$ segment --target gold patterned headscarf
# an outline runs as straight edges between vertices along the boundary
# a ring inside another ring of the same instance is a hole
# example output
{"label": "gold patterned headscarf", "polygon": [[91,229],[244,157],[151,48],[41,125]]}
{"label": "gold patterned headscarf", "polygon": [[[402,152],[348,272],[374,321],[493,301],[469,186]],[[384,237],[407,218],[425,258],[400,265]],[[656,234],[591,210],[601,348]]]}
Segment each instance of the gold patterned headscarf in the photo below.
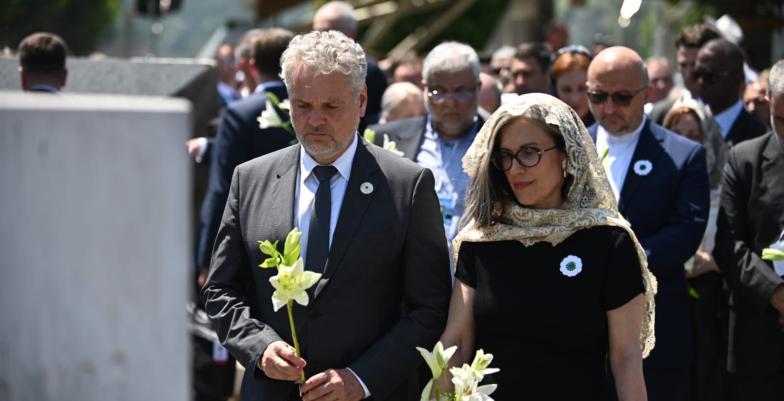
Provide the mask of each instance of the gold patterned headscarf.
{"label": "gold patterned headscarf", "polygon": [[454,251],[453,256],[457,258],[462,241],[485,242],[515,240],[527,246],[543,241],[556,246],[578,230],[598,226],[616,226],[626,230],[635,244],[641,267],[646,299],[646,309],[641,332],[641,344],[643,357],[647,356],[655,344],[654,326],[655,316],[654,297],[658,283],[648,269],[646,255],[629,224],[618,211],[613,193],[590,136],[577,114],[563,102],[547,94],[526,94],[501,107],[493,113],[483,126],[463,159],[463,168],[472,180],[467,192],[477,191],[477,175],[489,173],[497,134],[506,124],[517,117],[524,116],[547,126],[564,138],[567,164],[568,186],[563,205],[556,209],[535,209],[522,206],[512,199],[506,199],[492,225],[481,226],[470,216],[464,216],[469,219],[453,242]]}

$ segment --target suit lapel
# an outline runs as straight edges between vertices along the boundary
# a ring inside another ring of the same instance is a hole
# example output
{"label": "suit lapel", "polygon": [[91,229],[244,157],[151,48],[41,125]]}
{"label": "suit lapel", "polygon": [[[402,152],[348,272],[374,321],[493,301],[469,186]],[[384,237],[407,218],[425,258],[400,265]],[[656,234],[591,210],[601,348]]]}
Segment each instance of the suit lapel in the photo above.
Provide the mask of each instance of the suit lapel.
{"label": "suit lapel", "polygon": [[271,210],[268,214],[268,219],[272,232],[271,238],[277,238],[281,239],[279,244],[280,251],[283,251],[283,244],[287,235],[294,226],[295,195],[299,158],[300,146],[293,146],[287,150],[287,154],[283,156],[281,162],[277,168],[268,192],[274,201],[266,204],[283,205],[282,209]]}
{"label": "suit lapel", "polygon": [[428,119],[427,115],[421,119],[417,128],[419,129],[413,139],[402,144],[404,148],[399,150],[404,151],[404,156],[410,160],[415,161],[424,139],[424,136]]}
{"label": "suit lapel", "polygon": [[[317,284],[314,294],[314,298],[318,296],[341,265],[341,261],[354,236],[357,229],[361,224],[363,216],[375,193],[381,187],[378,176],[374,173],[380,168],[367,148],[367,144],[364,140],[360,139],[353,162],[350,176],[336,226],[333,235],[326,270],[324,274]],[[370,188],[375,189],[367,193]]]}
{"label": "suit lapel", "polygon": [[643,176],[636,173],[634,168],[635,164],[641,161],[647,161],[651,163],[653,170],[650,172],[655,174],[657,158],[662,151],[661,144],[663,139],[656,136],[652,129],[650,120],[647,120],[642,130],[636,147],[625,177],[623,187],[620,193],[620,198],[618,204],[619,211],[625,215],[627,205],[631,203],[632,197],[640,183],[644,180]]}

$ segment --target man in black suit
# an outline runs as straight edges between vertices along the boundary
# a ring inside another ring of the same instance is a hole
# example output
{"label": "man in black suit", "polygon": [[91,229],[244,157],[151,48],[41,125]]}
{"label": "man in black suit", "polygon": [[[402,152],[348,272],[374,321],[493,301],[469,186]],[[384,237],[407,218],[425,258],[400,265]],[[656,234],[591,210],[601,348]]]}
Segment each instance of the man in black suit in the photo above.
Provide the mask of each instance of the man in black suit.
{"label": "man in black suit", "polygon": [[478,55],[470,46],[456,42],[445,42],[432,49],[424,59],[423,73],[427,114],[423,117],[411,118],[371,127],[377,144],[383,144],[384,136],[395,143],[396,148],[406,157],[431,170],[435,177],[435,188],[440,201],[446,235],[450,242],[458,232],[460,219],[464,208],[465,191],[470,180],[462,167],[462,159],[484,122],[478,115],[478,94],[480,86],[480,67]]}
{"label": "man in black suit", "polygon": [[716,245],[713,253],[731,288],[730,331],[727,367],[732,379],[732,391],[735,401],[752,401],[781,400],[784,393],[784,278],[784,261],[772,262],[761,259],[762,250],[781,238],[784,227],[784,61],[778,61],[770,71],[768,90],[773,131],[763,136],[743,142],[731,149],[725,170],[721,203],[717,226]]}
{"label": "man in black suit", "polygon": [[[336,30],[355,40],[357,39],[358,29],[358,22],[354,14],[354,8],[349,3],[342,1],[330,1],[319,8],[313,16],[313,30],[323,31],[330,30]],[[368,99],[367,110],[360,123],[360,132],[364,132],[366,127],[379,121],[381,110],[381,100],[384,92],[388,86],[387,77],[372,57],[367,57],[367,69],[366,84],[368,88]]]}
{"label": "man in black suit", "polygon": [[702,239],[709,211],[709,191],[705,151],[703,147],[650,121],[644,114],[645,99],[650,89],[644,64],[637,53],[626,47],[611,47],[600,52],[589,66],[587,83],[590,106],[597,123],[589,129],[599,154],[604,154],[603,164],[618,202],[619,211],[630,223],[647,255],[649,268],[658,280],[658,291],[656,295],[655,347],[643,366],[648,399],[652,401],[686,401],[689,397],[689,373],[692,356],[691,332],[684,264],[696,251]]}
{"label": "man in black suit", "polygon": [[58,35],[46,32],[38,32],[28,36],[21,41],[18,50],[20,79],[22,88],[25,91],[51,93],[59,93],[66,83],[67,79],[66,59],[67,49],[65,42]]}
{"label": "man in black suit", "polygon": [[765,133],[767,129],[759,120],[744,109],[741,92],[745,82],[743,66],[744,59],[740,47],[724,39],[715,39],[706,43],[698,52],[693,75],[698,84],[701,98],[709,106],[720,129],[725,142],[731,146],[746,140],[757,137]]}
{"label": "man in black suit", "polygon": [[[252,41],[254,66],[258,72],[260,83],[253,94],[229,105],[222,114],[220,127],[210,151],[210,163],[209,184],[201,212],[201,219],[196,248],[196,265],[199,275],[199,285],[204,283],[215,237],[229,192],[229,185],[234,168],[241,163],[288,146],[296,141],[289,119],[286,88],[280,78],[280,57],[293,36],[291,32],[283,29],[272,28],[260,32],[254,36]],[[266,117],[266,126],[262,128],[261,117]]]}
{"label": "man in black suit", "polygon": [[[217,323],[219,337],[226,348],[246,367],[242,391],[242,400],[285,401],[299,399],[296,381],[304,370],[307,380],[300,387],[304,400],[410,400],[420,398],[415,369],[422,362],[414,347],[431,348],[444,329],[450,291],[447,251],[431,172],[399,156],[363,141],[357,133],[359,118],[366,111],[367,91],[365,84],[366,62],[362,48],[338,31],[313,32],[295,37],[281,59],[285,82],[290,95],[292,121],[300,143],[243,164],[235,170],[206,285],[201,289],[207,312]],[[310,291],[308,307],[293,307],[302,358],[295,355],[286,311],[274,312],[271,299],[273,288],[268,280],[276,272],[257,267],[267,257],[259,251],[258,240],[280,241],[281,246],[292,227],[300,227],[305,267],[323,275]]]}

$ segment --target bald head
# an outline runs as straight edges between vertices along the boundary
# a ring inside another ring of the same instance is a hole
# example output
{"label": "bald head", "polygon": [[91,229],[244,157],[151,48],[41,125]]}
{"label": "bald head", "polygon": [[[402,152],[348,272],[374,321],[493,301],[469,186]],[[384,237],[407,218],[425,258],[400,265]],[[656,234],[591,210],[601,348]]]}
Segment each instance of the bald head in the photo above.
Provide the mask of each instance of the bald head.
{"label": "bald head", "polygon": [[635,84],[639,88],[648,84],[647,69],[641,57],[633,50],[629,48],[621,46],[614,46],[606,49],[597,54],[591,63],[588,70],[588,81],[595,80],[614,82],[622,82],[630,84]]}
{"label": "bald head", "polygon": [[650,91],[646,66],[640,56],[633,50],[626,47],[617,46],[608,48],[598,53],[591,63],[588,69],[587,84],[591,110],[598,123],[602,125],[612,135],[624,135],[635,131],[643,122],[645,100]]}
{"label": "bald head", "polygon": [[356,38],[357,30],[358,23],[354,14],[354,9],[349,3],[341,1],[330,1],[317,10],[313,18],[313,30],[319,31],[336,30],[341,32],[351,38]]}

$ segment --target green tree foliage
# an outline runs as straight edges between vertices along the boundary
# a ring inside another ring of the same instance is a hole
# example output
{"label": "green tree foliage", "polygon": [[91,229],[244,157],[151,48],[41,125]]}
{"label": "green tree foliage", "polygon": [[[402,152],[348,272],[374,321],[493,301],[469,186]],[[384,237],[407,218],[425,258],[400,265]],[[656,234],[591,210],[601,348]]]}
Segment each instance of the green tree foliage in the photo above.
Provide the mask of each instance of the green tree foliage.
{"label": "green tree foliage", "polygon": [[100,41],[113,25],[116,17],[121,8],[121,0],[1,0],[0,5],[0,46],[8,46],[15,49],[23,38],[32,33],[40,31],[46,31],[58,34],[65,40],[71,52],[75,55],[87,55],[96,48]]}

